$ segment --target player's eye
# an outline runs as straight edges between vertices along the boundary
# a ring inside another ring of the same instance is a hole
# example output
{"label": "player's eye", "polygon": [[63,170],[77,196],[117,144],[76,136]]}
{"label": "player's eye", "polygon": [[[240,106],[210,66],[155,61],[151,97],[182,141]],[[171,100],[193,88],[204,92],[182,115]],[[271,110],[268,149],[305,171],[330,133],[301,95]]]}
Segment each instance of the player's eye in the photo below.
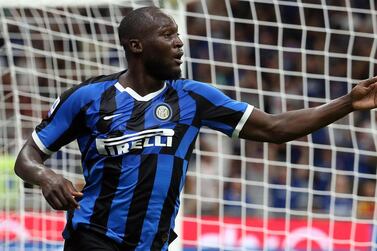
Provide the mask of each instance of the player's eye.
{"label": "player's eye", "polygon": [[164,36],[164,38],[170,38],[172,35],[172,33],[165,33]]}

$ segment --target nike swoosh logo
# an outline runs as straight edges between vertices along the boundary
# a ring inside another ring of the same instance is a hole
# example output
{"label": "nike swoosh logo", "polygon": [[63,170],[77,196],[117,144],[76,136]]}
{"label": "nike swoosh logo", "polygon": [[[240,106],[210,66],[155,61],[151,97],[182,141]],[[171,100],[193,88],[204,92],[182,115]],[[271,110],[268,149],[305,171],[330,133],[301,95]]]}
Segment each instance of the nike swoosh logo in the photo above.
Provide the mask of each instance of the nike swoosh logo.
{"label": "nike swoosh logo", "polygon": [[109,120],[113,118],[122,115],[120,114],[113,114],[115,115],[104,116],[103,119],[105,120]]}

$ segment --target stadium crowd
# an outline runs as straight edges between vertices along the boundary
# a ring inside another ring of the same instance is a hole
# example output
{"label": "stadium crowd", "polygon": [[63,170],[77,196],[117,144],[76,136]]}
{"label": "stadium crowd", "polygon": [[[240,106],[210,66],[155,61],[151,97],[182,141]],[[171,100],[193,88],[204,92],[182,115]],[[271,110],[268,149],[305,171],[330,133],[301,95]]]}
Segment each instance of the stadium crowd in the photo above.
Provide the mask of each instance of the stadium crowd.
{"label": "stadium crowd", "polygon": [[[351,24],[347,11],[325,11],[320,8],[306,9],[304,21],[300,17],[299,9],[293,5],[280,5],[278,16],[275,4],[254,3],[252,7],[248,1],[230,1],[231,5],[227,7],[224,1],[207,0],[207,9],[198,1],[188,3],[186,57],[188,78],[215,84],[231,97],[240,99],[271,113],[317,105],[345,94],[351,86],[346,79],[364,79],[377,71],[375,67],[371,70],[369,58],[373,56],[373,29],[371,16],[362,12],[353,12]],[[188,173],[185,190],[186,195],[201,195],[197,196],[184,196],[185,214],[190,215],[233,215],[262,215],[267,201],[272,214],[278,216],[290,209],[292,216],[301,216],[299,212],[309,210],[321,214],[332,213],[340,217],[356,216],[360,218],[372,218],[374,213],[374,203],[376,180],[369,178],[376,173],[377,157],[372,154],[376,149],[374,138],[362,130],[352,131],[347,127],[370,129],[374,118],[370,112],[358,112],[337,122],[335,126],[323,129],[292,143],[279,145],[254,142],[242,142],[213,134],[201,134]],[[11,89],[11,80],[9,72],[1,70],[2,97],[6,98]],[[25,116],[41,116],[28,105],[30,97],[21,98],[21,110]],[[362,10],[370,8],[368,0],[352,1],[352,7]],[[18,57],[16,52],[13,63],[20,67],[28,65],[24,57]],[[35,67],[46,68],[47,64],[43,58],[35,58]],[[0,67],[4,69],[9,66],[8,57],[0,56]],[[41,87],[51,85],[51,79],[38,78]],[[218,18],[209,20],[204,16],[193,15],[189,13],[206,13]],[[331,0],[331,5],[344,7],[345,1]],[[329,15],[330,35],[325,28],[325,15]],[[20,74],[18,84],[27,86],[27,81]],[[237,96],[233,90],[233,86],[241,88],[241,96]],[[244,150],[248,161],[236,158]],[[352,24],[356,35],[346,34]],[[47,87],[39,92],[44,96],[49,96]],[[109,64],[120,64],[114,55]],[[14,38],[13,43],[23,44],[22,39]],[[230,158],[219,156],[218,151],[226,153]],[[309,149],[308,142],[314,143],[314,149]],[[72,79],[81,79],[76,76],[65,76]],[[285,26],[276,25],[279,19]],[[72,67],[69,62],[60,66]],[[318,3],[319,1],[310,0],[306,3]],[[56,44],[55,49],[63,51],[60,47]],[[83,53],[86,47],[78,47]],[[7,112],[12,113],[13,109],[8,107]],[[224,144],[212,144],[218,140]],[[0,41],[0,46],[4,48],[5,44]],[[307,165],[314,166],[309,171]],[[303,23],[307,29],[302,31]],[[75,71],[66,71],[73,75]],[[228,41],[234,38],[235,43]],[[93,31],[88,27],[88,33]]]}

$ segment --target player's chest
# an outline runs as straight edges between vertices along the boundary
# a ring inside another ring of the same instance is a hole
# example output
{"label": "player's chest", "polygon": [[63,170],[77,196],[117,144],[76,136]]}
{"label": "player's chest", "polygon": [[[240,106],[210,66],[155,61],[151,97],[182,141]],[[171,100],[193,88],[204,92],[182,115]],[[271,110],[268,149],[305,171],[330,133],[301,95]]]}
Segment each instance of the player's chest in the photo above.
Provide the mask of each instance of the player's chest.
{"label": "player's chest", "polygon": [[130,101],[118,104],[114,107],[106,109],[97,108],[93,108],[94,112],[89,112],[87,118],[87,125],[93,132],[104,133],[108,133],[114,131],[133,131],[138,132],[149,128],[164,127],[169,127],[181,121],[189,119],[190,115],[182,111],[178,101],[176,102],[166,102],[165,100],[141,101],[133,100],[131,103]]}
{"label": "player's chest", "polygon": [[168,88],[159,95],[148,100],[143,100],[137,99],[127,93],[117,93],[116,95],[101,99],[100,101],[96,102],[88,109],[86,119],[87,126],[93,132],[104,133],[114,131],[123,131],[125,130],[137,132],[150,128],[165,127],[171,127],[178,123],[190,124],[195,116],[197,107],[195,102],[187,93],[174,91],[172,88]]}
{"label": "player's chest", "polygon": [[192,109],[194,104],[185,102],[181,99],[172,99],[162,98],[152,100],[147,102],[134,100],[117,104],[116,109],[99,110],[98,108],[97,112],[89,111],[87,118],[88,125],[91,129],[92,135],[96,140],[96,148],[100,154],[109,155],[113,156],[140,151],[159,152],[161,148],[170,148],[176,141],[180,142],[179,135],[184,135],[179,131],[191,124],[196,113]]}

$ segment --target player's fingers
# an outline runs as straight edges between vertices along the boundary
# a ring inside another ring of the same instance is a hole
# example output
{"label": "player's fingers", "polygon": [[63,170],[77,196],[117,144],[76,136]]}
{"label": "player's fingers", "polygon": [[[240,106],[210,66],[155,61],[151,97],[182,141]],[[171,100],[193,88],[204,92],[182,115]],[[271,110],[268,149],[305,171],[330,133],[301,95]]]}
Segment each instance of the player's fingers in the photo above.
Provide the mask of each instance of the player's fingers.
{"label": "player's fingers", "polygon": [[63,205],[59,198],[56,197],[51,194],[47,197],[46,198],[46,199],[50,206],[56,210],[60,210],[64,209],[63,206]]}
{"label": "player's fingers", "polygon": [[66,180],[66,187],[65,194],[66,198],[69,202],[70,206],[73,208],[79,208],[79,203],[74,199],[77,197],[81,197],[82,195],[82,193],[76,190],[72,183],[68,180]]}
{"label": "player's fingers", "polygon": [[71,191],[71,195],[75,197],[82,197],[83,195],[83,193],[78,191]]}
{"label": "player's fingers", "polygon": [[67,193],[60,193],[59,196],[57,196],[60,202],[61,206],[61,208],[59,209],[66,210],[71,209],[78,208],[79,205],[78,204],[73,198],[72,196],[71,196]]}
{"label": "player's fingers", "polygon": [[75,200],[75,197],[67,193],[68,194],[64,194],[66,195],[66,200],[68,204],[67,206],[71,209],[79,208],[80,207],[79,203]]}
{"label": "player's fingers", "polygon": [[79,208],[79,204],[70,193],[69,191],[65,190],[62,192],[62,196],[64,196],[64,206],[67,208],[65,209],[70,209]]}
{"label": "player's fingers", "polygon": [[360,83],[362,86],[367,87],[375,83],[377,83],[377,76],[374,76],[374,77],[361,81]]}
{"label": "player's fingers", "polygon": [[77,190],[73,185],[71,181],[67,180],[66,183],[66,184],[71,195],[75,197],[82,197],[83,195],[83,193]]}
{"label": "player's fingers", "polygon": [[377,83],[375,83],[371,84],[368,88],[370,88],[370,90],[375,90],[377,86]]}
{"label": "player's fingers", "polygon": [[64,197],[57,192],[59,186],[56,186],[54,189],[42,188],[42,193],[46,200],[52,208],[57,209],[55,210],[60,210],[64,209]]}
{"label": "player's fingers", "polygon": [[62,205],[62,209],[65,210],[70,209],[72,206],[72,202],[69,200],[73,199],[71,197],[64,188],[65,187],[60,187],[60,189],[55,192],[56,194],[56,196],[60,201]]}

